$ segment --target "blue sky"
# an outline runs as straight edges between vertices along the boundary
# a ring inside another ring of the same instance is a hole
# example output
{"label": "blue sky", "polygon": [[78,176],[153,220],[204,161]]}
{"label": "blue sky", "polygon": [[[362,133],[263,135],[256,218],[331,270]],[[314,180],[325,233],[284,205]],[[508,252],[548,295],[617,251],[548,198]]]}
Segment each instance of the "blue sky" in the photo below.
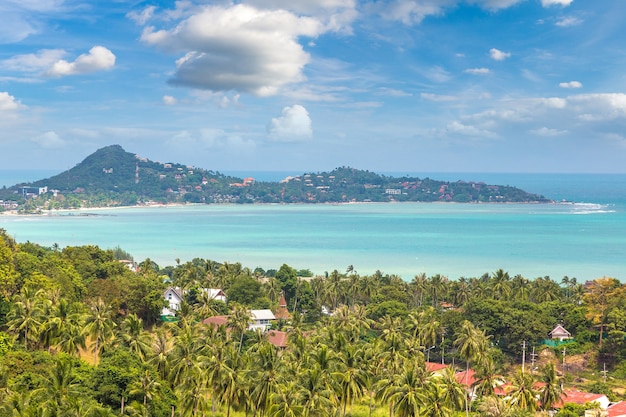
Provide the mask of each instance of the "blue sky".
{"label": "blue sky", "polygon": [[626,1],[620,0],[311,0],[169,1],[3,0],[0,4],[0,145],[3,169],[68,169],[100,147],[118,143],[128,151],[160,162],[178,162],[214,170],[322,171],[345,165],[380,172],[626,172]]}

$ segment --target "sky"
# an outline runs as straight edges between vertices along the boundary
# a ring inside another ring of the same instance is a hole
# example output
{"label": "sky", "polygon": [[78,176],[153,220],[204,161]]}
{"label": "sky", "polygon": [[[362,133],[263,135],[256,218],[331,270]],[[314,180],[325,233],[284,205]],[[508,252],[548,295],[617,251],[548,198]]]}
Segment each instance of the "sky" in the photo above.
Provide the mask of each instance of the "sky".
{"label": "sky", "polygon": [[182,0],[178,1],[84,0],[1,0],[0,13],[0,169],[69,169],[99,148],[115,144],[150,160],[179,163],[220,171],[273,171],[316,172],[346,166],[378,172],[415,172],[626,173],[626,0],[539,0]]}

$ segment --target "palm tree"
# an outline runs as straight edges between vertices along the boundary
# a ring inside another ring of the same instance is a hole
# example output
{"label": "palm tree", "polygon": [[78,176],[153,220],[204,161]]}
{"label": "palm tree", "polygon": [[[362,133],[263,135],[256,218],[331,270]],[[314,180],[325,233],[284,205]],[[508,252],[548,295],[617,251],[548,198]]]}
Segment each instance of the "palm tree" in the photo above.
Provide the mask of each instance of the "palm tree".
{"label": "palm tree", "polygon": [[279,378],[282,365],[281,357],[276,347],[267,342],[262,342],[258,348],[252,354],[252,369],[250,372],[250,378],[255,384],[251,394],[252,398],[252,403],[255,410],[260,412],[261,415],[266,415],[270,409],[272,396],[278,391]]}
{"label": "palm tree", "polygon": [[426,403],[423,409],[424,411],[421,415],[429,417],[449,417],[453,415],[453,410],[450,406],[449,402],[446,399],[446,393],[444,387],[435,382],[427,385],[426,394]]}
{"label": "palm tree", "polygon": [[388,399],[395,415],[398,417],[412,417],[419,416],[421,411],[426,403],[426,391],[418,369],[413,366],[409,366],[403,371],[395,381],[381,380],[381,386],[384,387],[380,398],[383,400]]}
{"label": "palm tree", "polygon": [[267,415],[270,417],[301,417],[303,414],[303,407],[298,403],[299,399],[297,395],[299,387],[295,381],[290,381],[286,383],[278,385],[276,392],[272,393],[270,400],[270,407]]}
{"label": "palm tree", "polygon": [[535,411],[537,408],[536,393],[533,387],[535,381],[531,373],[523,373],[520,368],[515,375],[512,383],[513,389],[510,394],[509,404],[522,410]]}
{"label": "palm tree", "polygon": [[474,387],[477,396],[484,397],[495,395],[495,389],[500,383],[500,377],[496,372],[495,361],[494,363],[492,352],[489,352],[484,355],[483,359],[479,362],[475,376],[476,381]]}
{"label": "palm tree", "polygon": [[413,279],[409,285],[411,292],[413,296],[413,301],[416,306],[421,307],[423,303],[424,295],[426,293],[428,286],[428,280],[425,273],[419,273],[421,274],[415,275]]}
{"label": "palm tree", "polygon": [[129,395],[143,395],[143,405],[145,409],[147,406],[147,400],[151,400],[161,387],[160,383],[155,379],[148,369],[146,369],[139,379],[134,381],[129,388]]}
{"label": "palm tree", "polygon": [[150,341],[150,335],[144,331],[142,319],[132,312],[123,321],[121,325],[121,330],[118,336],[122,344],[127,347],[130,351],[138,355],[143,360],[149,349]]}
{"label": "palm tree", "polygon": [[437,274],[435,275],[430,277],[428,281],[428,286],[430,291],[432,302],[433,307],[437,308],[442,295],[444,295],[446,290],[447,284],[447,277]]}
{"label": "palm tree", "polygon": [[232,329],[235,334],[239,335],[240,338],[239,343],[238,350],[240,353],[243,343],[243,336],[251,321],[251,315],[249,310],[244,307],[239,305],[235,305],[232,309],[231,313],[228,319],[228,326]]}
{"label": "palm tree", "polygon": [[540,397],[541,408],[544,410],[549,410],[553,408],[554,404],[559,401],[563,394],[563,387],[560,378],[557,376],[555,364],[553,362],[546,364],[541,373],[539,380],[545,384],[540,391]]}
{"label": "palm tree", "polygon": [[342,415],[345,416],[347,406],[350,406],[350,415],[352,415],[352,405],[354,401],[360,399],[363,395],[367,386],[369,376],[364,367],[365,363],[365,353],[362,346],[352,344],[348,344],[343,351],[341,351],[338,357],[338,370],[332,373],[338,384],[339,399],[342,409]]}
{"label": "palm tree", "polygon": [[509,274],[501,269],[496,270],[491,277],[491,288],[493,299],[504,300],[508,299],[511,293],[510,282]]}
{"label": "palm tree", "polygon": [[94,355],[94,366],[98,364],[97,359],[99,355],[104,349],[107,343],[108,343],[114,338],[114,329],[116,326],[112,319],[112,311],[110,307],[106,305],[102,299],[100,298],[91,304],[89,313],[86,320],[85,330],[91,339],[93,348],[92,348]]}
{"label": "palm tree", "polygon": [[166,379],[168,368],[168,358],[173,347],[173,342],[171,336],[164,327],[160,327],[153,333],[149,353],[148,352],[149,358],[148,362],[152,364],[156,369],[161,379]]}
{"label": "palm tree", "polygon": [[[461,324],[457,337],[454,343],[457,347],[462,358],[464,358],[466,362],[466,379],[469,374],[470,362],[482,356],[487,349],[487,338],[483,331],[478,330],[472,323],[465,319]],[[466,403],[466,415],[469,416],[469,399]],[[466,381],[464,385],[469,388],[470,384]]]}
{"label": "palm tree", "polygon": [[14,303],[7,317],[8,321],[7,324],[8,330],[16,336],[18,340],[23,340],[25,348],[28,349],[28,341],[37,339],[37,332],[42,321],[44,291],[40,289],[36,291],[33,287],[25,286],[13,299]]}
{"label": "palm tree", "polygon": [[444,369],[442,374],[437,379],[437,383],[442,387],[444,398],[448,407],[454,411],[459,411],[463,409],[466,401],[466,392],[464,387],[457,381],[454,369],[449,366]]}

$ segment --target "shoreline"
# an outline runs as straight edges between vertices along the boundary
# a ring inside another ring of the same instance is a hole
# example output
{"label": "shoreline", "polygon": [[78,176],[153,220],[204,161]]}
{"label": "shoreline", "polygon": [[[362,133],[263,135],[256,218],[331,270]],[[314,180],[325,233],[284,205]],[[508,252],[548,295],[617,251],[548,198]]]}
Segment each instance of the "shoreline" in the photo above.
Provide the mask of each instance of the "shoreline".
{"label": "shoreline", "polygon": [[102,211],[112,211],[122,209],[161,208],[184,207],[215,206],[225,207],[228,206],[319,206],[368,205],[411,204],[438,205],[460,205],[475,206],[482,205],[493,206],[526,205],[530,206],[571,205],[594,205],[605,206],[606,204],[587,202],[565,201],[567,200],[559,201],[552,200],[548,202],[468,202],[464,203],[440,201],[386,201],[382,202],[366,201],[336,202],[314,203],[250,203],[246,204],[226,203],[212,203],[208,204],[200,203],[156,203],[140,204],[125,206],[113,206],[85,207],[65,209],[43,210],[38,213],[21,213],[17,210],[7,210],[0,212],[0,216],[47,216],[64,215],[61,213],[84,213],[95,210]]}

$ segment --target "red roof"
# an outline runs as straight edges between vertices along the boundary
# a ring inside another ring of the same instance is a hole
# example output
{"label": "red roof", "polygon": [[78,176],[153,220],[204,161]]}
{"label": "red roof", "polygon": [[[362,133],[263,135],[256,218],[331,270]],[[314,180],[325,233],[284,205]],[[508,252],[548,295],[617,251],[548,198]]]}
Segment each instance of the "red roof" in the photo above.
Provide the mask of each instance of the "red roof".
{"label": "red roof", "polygon": [[608,407],[608,417],[621,417],[626,416],[626,401],[620,401]]}
{"label": "red roof", "polygon": [[272,344],[280,348],[284,348],[287,346],[288,334],[289,333],[281,331],[275,330],[270,330],[268,336],[268,341]]}
{"label": "red roof", "polygon": [[558,402],[554,404],[554,408],[559,408],[563,407],[564,403],[573,403],[582,405],[588,402],[596,402],[600,403],[600,401],[604,396],[606,399],[606,395],[602,394],[591,393],[578,391],[574,390],[565,390],[564,394]]}
{"label": "red roof", "polygon": [[203,324],[212,325],[216,327],[218,327],[222,325],[226,326],[228,321],[228,316],[211,316],[213,317],[209,317],[204,320],[203,319]]}
{"label": "red roof", "polygon": [[467,387],[471,387],[476,381],[475,376],[475,371],[471,369],[470,367],[469,372],[464,371],[456,373],[455,376],[457,382]]}
{"label": "red roof", "polygon": [[426,369],[430,372],[436,372],[440,370],[444,369],[448,367],[448,365],[432,362],[426,362],[425,365]]}

